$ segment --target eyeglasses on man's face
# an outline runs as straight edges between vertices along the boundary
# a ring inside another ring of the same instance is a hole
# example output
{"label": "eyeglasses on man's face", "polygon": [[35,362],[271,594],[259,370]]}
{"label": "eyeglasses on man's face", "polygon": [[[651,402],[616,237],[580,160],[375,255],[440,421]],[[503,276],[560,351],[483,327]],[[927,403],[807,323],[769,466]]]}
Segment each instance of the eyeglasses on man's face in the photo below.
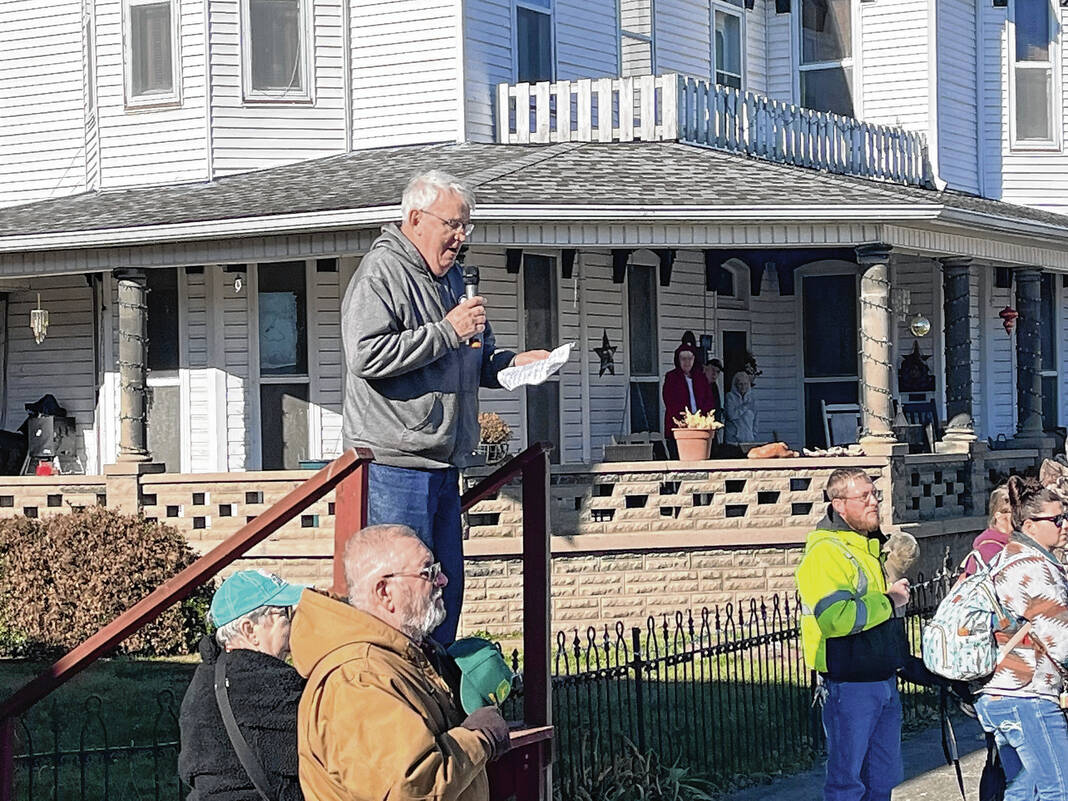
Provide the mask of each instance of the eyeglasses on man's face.
{"label": "eyeglasses on man's face", "polygon": [[407,577],[420,578],[434,584],[442,574],[441,562],[436,562],[423,568],[417,572],[394,572],[383,575],[382,578],[403,577]]}
{"label": "eyeglasses on man's face", "polygon": [[883,497],[883,493],[882,490],[873,488],[873,489],[858,495],[850,496],[841,496],[841,499],[847,501],[854,500],[858,500],[865,504],[869,503],[873,498],[877,503],[882,501]]}
{"label": "eyeglasses on man's face", "polygon": [[455,218],[451,219],[444,218],[424,208],[423,212],[439,220],[448,228],[455,232],[462,232],[465,236],[470,236],[474,229],[474,224],[470,222]]}

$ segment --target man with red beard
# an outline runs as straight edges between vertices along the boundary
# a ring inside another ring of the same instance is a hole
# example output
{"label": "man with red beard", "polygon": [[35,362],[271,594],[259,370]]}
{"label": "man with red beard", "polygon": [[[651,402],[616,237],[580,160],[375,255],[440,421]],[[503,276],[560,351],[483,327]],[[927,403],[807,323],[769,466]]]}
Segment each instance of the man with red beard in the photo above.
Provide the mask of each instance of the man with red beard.
{"label": "man with red beard", "polygon": [[465,717],[447,684],[432,663],[442,652],[428,637],[445,616],[442,593],[449,580],[411,528],[381,524],[361,530],[348,541],[344,555],[348,604],[311,590],[305,591],[291,629],[291,650],[295,668],[309,679],[298,709],[298,744],[300,780],[306,801],[379,801],[383,799],[454,799],[458,801],[489,801],[486,764],[509,749],[508,727],[495,706],[484,707]]}
{"label": "man with red beard", "polygon": [[346,292],[342,307],[342,331],[346,366],[343,433],[344,447],[363,446],[374,451],[375,461],[370,467],[368,520],[372,524],[403,524],[413,529],[441,565],[449,580],[444,592],[446,616],[434,637],[444,646],[453,642],[461,608],[464,579],[458,469],[473,465],[480,432],[477,416],[479,387],[499,388],[497,373],[505,367],[526,364],[549,355],[544,349],[517,354],[497,349],[482,297],[465,298],[463,278],[455,267],[457,254],[472,231],[473,193],[457,179],[437,170],[414,176],[402,196],[402,223],[385,226],[365,257]]}

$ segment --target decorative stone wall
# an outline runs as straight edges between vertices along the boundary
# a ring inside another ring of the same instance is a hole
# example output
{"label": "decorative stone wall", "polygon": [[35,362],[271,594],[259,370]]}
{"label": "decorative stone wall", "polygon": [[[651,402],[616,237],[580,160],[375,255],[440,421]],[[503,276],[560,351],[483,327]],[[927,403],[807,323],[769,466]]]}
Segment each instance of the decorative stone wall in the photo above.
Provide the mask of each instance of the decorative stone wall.
{"label": "decorative stone wall", "polygon": [[20,515],[36,518],[78,510],[89,506],[104,505],[106,497],[106,484],[101,476],[72,476],[55,477],[0,477],[0,517]]}
{"label": "decorative stone wall", "polygon": [[[642,622],[647,616],[720,605],[756,597],[795,592],[794,572],[803,552],[801,542],[783,547],[731,547],[662,552],[624,551],[554,557],[552,565],[552,629],[597,627],[620,620],[628,624]],[[522,563],[518,558],[500,559],[470,559],[466,570],[465,601],[461,624],[462,632],[487,631],[498,635],[516,632],[522,629]],[[930,576],[940,568],[948,545],[953,565],[959,564],[968,551],[977,530],[921,537],[921,559],[914,572]]]}

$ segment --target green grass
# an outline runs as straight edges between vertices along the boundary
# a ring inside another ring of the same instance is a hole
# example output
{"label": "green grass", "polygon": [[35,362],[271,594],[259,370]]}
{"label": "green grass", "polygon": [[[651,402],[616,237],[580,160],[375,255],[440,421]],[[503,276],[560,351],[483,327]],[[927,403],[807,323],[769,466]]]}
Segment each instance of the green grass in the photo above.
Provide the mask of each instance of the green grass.
{"label": "green grass", "polygon": [[[54,752],[85,750],[92,754],[83,759],[76,756],[60,757],[57,800],[104,797],[105,781],[110,790],[109,797],[127,799],[184,798],[185,792],[176,781],[176,746],[125,753],[118,748],[176,743],[178,736],[177,711],[198,659],[194,657],[163,659],[107,659],[94,664],[30,710],[16,727],[16,754],[25,754],[30,744],[35,755],[48,754],[48,758],[36,758],[31,775],[24,767],[16,770],[16,800],[50,798],[57,779]],[[0,665],[0,695],[5,697],[49,666],[41,663],[1,660]]]}

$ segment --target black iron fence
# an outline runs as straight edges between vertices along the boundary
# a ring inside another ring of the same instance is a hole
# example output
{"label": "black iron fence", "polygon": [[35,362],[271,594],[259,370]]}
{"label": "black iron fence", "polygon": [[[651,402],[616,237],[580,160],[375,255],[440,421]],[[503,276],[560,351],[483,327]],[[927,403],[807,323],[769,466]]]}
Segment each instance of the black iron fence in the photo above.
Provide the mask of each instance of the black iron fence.
{"label": "black iron fence", "polygon": [[[627,628],[623,624],[557,634],[554,670],[553,705],[557,747],[554,775],[565,798],[606,770],[632,745],[640,753],[655,752],[663,762],[689,768],[724,788],[769,774],[788,773],[809,767],[825,746],[819,710],[812,704],[815,676],[805,666],[799,634],[800,602],[796,596],[785,595],[647,619],[644,626]],[[905,617],[906,636],[917,654],[921,629],[946,591],[942,575],[925,582],[921,575]],[[903,681],[901,686],[906,728],[917,728],[937,719],[938,692]]]}
{"label": "black iron fence", "polygon": [[[627,627],[623,623],[557,633],[554,661],[553,709],[556,738],[554,777],[562,798],[572,797],[594,777],[612,769],[613,761],[633,748],[707,777],[721,790],[771,774],[788,773],[809,767],[823,750],[824,738],[818,710],[812,706],[813,676],[805,667],[799,634],[800,604],[796,596],[784,595],[646,619],[643,626]],[[114,715],[100,697],[90,696],[79,711],[53,704],[30,724],[21,720],[16,731],[16,799],[87,801],[91,799],[182,799],[188,791],[177,778],[177,701],[169,689],[156,694],[156,709],[121,710],[152,721],[150,743],[113,743],[106,720]],[[907,636],[918,654],[920,630],[946,590],[942,575],[916,584],[905,620]],[[936,719],[939,698],[934,691],[902,682],[906,727],[919,727]],[[519,687],[506,704],[506,716],[518,717],[523,690]],[[519,653],[512,653],[513,664],[518,667]]]}

